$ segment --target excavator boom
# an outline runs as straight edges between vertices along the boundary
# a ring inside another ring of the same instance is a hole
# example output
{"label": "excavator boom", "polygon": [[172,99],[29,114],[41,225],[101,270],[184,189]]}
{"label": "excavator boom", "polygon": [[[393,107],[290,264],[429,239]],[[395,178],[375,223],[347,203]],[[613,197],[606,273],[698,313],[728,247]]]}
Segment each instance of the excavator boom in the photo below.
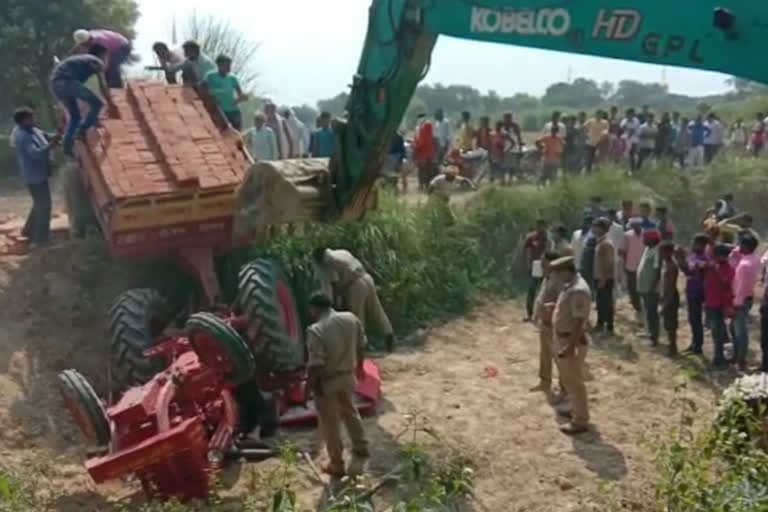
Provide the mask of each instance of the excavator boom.
{"label": "excavator boom", "polygon": [[439,35],[628,60],[719,71],[761,82],[768,82],[768,68],[761,64],[762,53],[768,46],[768,4],[752,0],[678,0],[674,1],[640,0],[373,0],[369,10],[369,24],[360,62],[353,80],[345,118],[336,122],[337,142],[326,181],[330,195],[326,219],[357,220],[371,207],[374,186],[393,138],[419,82],[427,72],[432,51]]}

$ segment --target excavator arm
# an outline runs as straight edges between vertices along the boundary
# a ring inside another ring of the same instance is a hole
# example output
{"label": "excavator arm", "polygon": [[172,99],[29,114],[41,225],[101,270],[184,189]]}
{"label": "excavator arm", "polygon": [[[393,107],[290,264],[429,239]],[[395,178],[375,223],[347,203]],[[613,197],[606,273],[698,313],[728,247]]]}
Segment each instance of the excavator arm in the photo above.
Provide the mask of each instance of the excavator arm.
{"label": "excavator arm", "polygon": [[347,107],[347,120],[338,124],[339,143],[331,162],[336,200],[342,219],[357,219],[363,215],[375,182],[394,135],[418,83],[428,69],[430,55],[439,34],[461,38],[667,65],[718,71],[768,83],[768,66],[761,65],[763,52],[768,48],[768,5],[754,0],[623,0],[374,0],[370,9],[368,30],[362,55]]}
{"label": "excavator arm", "polygon": [[[369,24],[358,69],[353,79],[345,117],[335,123],[337,144],[329,165],[323,160],[262,164],[263,170],[251,173],[245,187],[239,218],[248,220],[248,229],[311,218],[357,220],[374,204],[374,187],[392,140],[418,84],[429,68],[430,56],[440,34],[461,38],[652,63],[718,71],[768,83],[768,67],[761,64],[762,53],[768,46],[768,4],[755,0],[523,0],[373,0],[369,10]],[[259,198],[270,203],[268,208],[256,207]]]}

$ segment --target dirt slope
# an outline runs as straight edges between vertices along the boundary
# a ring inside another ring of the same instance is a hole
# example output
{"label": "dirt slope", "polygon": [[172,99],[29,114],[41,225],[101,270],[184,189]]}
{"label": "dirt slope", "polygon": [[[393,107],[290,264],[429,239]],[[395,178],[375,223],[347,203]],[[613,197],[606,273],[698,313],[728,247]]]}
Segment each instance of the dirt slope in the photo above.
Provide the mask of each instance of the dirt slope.
{"label": "dirt slope", "polygon": [[[441,435],[475,462],[477,494],[491,510],[551,512],[605,510],[604,499],[611,490],[622,497],[628,509],[650,511],[652,470],[648,442],[667,431],[679,418],[674,402],[676,385],[680,382],[681,363],[646,347],[648,341],[637,339],[625,305],[620,314],[618,339],[596,342],[588,356],[589,392],[595,432],[574,440],[559,433],[557,417],[541,393],[528,391],[537,382],[538,340],[534,327],[521,322],[521,306],[513,301],[485,304],[470,315],[425,332],[426,346],[381,359],[386,397],[378,416],[365,421],[373,441],[373,456],[368,471],[375,476],[391,470],[400,443],[394,437],[405,426],[404,414],[423,414]],[[3,463],[25,468],[40,478],[39,492],[46,497],[50,510],[72,511],[109,510],[116,499],[136,493],[135,486],[118,484],[96,489],[82,468],[85,445],[57,398],[54,379],[57,372],[73,366],[88,376],[100,392],[106,392],[106,344],[103,337],[105,308],[119,291],[137,283],[138,275],[128,267],[108,262],[97,243],[67,244],[23,257],[0,258],[0,454]],[[681,394],[699,404],[704,418],[716,393],[714,386],[694,380]],[[313,506],[321,490],[306,479],[299,484],[307,506]],[[287,434],[300,443],[315,445],[312,432]]]}

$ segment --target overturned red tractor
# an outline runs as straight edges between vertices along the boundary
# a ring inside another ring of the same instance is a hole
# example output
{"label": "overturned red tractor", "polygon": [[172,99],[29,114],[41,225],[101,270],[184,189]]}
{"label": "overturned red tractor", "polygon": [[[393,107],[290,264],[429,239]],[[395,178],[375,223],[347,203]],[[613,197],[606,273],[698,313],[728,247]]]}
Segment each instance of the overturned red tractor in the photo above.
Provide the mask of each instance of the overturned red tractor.
{"label": "overturned red tractor", "polygon": [[[59,375],[60,390],[66,405],[84,434],[98,446],[97,453],[86,462],[87,471],[97,483],[133,474],[137,476],[147,496],[174,496],[182,499],[205,496],[209,490],[213,475],[228,456],[240,457],[254,451],[240,437],[259,427],[262,435],[268,436],[279,424],[292,425],[313,421],[315,412],[306,390],[303,355],[293,367],[289,362],[303,351],[299,334],[287,344],[274,341],[279,337],[265,335],[269,329],[284,328],[254,321],[255,307],[253,283],[276,269],[270,260],[256,260],[241,270],[241,293],[234,310],[216,314],[204,312],[190,315],[182,332],[159,334],[156,345],[142,354],[149,361],[164,361],[165,367],[145,384],[128,389],[115,404],[106,408],[84,376],[73,370],[66,370]],[[380,381],[378,369],[372,361],[366,361],[356,392],[359,410],[364,413],[372,410],[380,399]],[[296,307],[278,300],[286,308],[275,315],[284,323],[296,322]],[[131,307],[125,298],[114,305],[112,310]],[[153,327],[148,317],[146,327]]]}

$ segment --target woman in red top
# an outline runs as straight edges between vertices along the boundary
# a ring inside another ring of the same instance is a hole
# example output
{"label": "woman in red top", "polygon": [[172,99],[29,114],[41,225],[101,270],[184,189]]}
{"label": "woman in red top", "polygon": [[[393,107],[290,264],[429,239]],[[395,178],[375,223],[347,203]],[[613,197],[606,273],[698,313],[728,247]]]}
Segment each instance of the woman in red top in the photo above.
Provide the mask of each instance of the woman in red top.
{"label": "woman in red top", "polygon": [[437,173],[438,167],[438,162],[436,162],[436,148],[433,125],[430,121],[425,119],[425,114],[419,116],[422,122],[414,140],[413,151],[413,158],[418,170],[419,187],[422,191],[427,189],[431,181]]}

